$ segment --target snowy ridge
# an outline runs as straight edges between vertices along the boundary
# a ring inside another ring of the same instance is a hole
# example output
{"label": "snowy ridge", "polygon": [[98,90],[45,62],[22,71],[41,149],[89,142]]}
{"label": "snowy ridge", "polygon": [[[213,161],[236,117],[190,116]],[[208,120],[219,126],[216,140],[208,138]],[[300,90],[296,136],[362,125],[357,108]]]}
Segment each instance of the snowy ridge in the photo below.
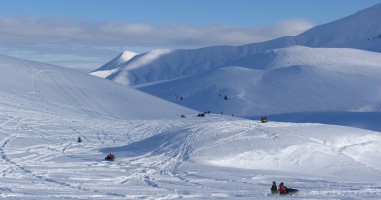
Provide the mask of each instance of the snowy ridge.
{"label": "snowy ridge", "polygon": [[[118,70],[106,77],[109,79],[127,85],[135,85],[159,81],[175,79],[208,71],[226,66],[236,60],[254,54],[273,49],[283,48],[296,45],[300,46],[317,47],[344,48],[353,48],[372,51],[381,52],[381,41],[379,38],[381,31],[380,20],[381,4],[376,5],[349,16],[333,22],[315,27],[298,36],[290,37],[284,37],[266,42],[251,44],[240,46],[215,46],[198,49],[182,50],[173,50],[168,53],[161,55],[154,60],[147,62],[144,54],[139,55],[128,61],[122,65],[118,66]],[[136,68],[137,64],[140,68]]]}
{"label": "snowy ridge", "polygon": [[[112,82],[85,74],[46,64],[18,59],[5,56],[0,56],[0,66],[2,73],[0,74],[1,90],[3,96],[9,96],[9,98],[17,98],[22,105],[36,104],[45,106],[50,112],[60,111],[63,107],[65,111],[76,112],[80,112],[91,116],[94,115],[118,117],[128,119],[140,118],[144,116],[145,120],[149,114],[153,118],[178,115],[191,111],[189,110],[166,102],[157,98],[132,89],[121,86]],[[155,104],[161,106],[148,110],[146,109],[146,104]]]}
{"label": "snowy ridge", "polygon": [[117,68],[121,65],[130,60],[138,54],[133,52],[127,51],[125,51],[123,52],[113,59],[99,68],[102,71],[107,70],[111,70]]}
{"label": "snowy ridge", "polygon": [[378,73],[381,68],[380,61],[381,53],[366,51],[356,49],[340,48],[311,48],[300,46],[292,46],[287,48],[275,49],[265,51],[249,55],[226,63],[227,66],[240,66],[255,69],[273,69],[301,65],[299,66],[307,65],[320,67],[345,73],[364,73],[364,75],[370,76],[374,73]]}
{"label": "snowy ridge", "polygon": [[[144,66],[149,63],[155,62],[155,60],[156,60],[162,56],[170,53],[172,51],[168,49],[159,49],[157,50],[151,51],[140,56],[139,59],[134,60],[132,64],[127,66],[126,70],[120,70],[120,68],[117,69],[119,70],[115,72],[108,76],[109,77],[115,77],[115,82],[122,83],[120,84],[128,85],[130,84],[130,80],[124,78],[129,76],[130,70],[138,70],[143,66]],[[137,77],[134,79],[139,79],[143,77]],[[146,72],[146,73],[151,74],[150,72]],[[147,69],[143,69],[143,71],[145,70]]]}
{"label": "snowy ridge", "polygon": [[378,22],[381,20],[381,16],[379,14],[381,11],[381,3],[358,12],[352,15],[327,24],[315,27],[298,36],[297,39],[307,46],[316,47],[342,47],[363,49],[367,50],[381,52],[381,40],[376,38],[381,34],[381,27]]}
{"label": "snowy ridge", "polygon": [[89,73],[90,74],[98,77],[105,78],[110,75],[114,73],[117,69],[119,67],[123,64],[137,55],[138,54],[133,52],[127,51],[125,51],[113,59],[102,66],[97,70]]}

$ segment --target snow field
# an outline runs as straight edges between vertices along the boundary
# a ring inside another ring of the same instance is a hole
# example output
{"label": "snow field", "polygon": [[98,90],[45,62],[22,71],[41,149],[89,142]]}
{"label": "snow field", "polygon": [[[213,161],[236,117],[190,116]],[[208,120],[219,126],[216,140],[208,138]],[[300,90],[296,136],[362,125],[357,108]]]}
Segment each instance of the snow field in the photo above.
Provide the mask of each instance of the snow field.
{"label": "snow field", "polygon": [[[377,199],[380,188],[380,178],[379,145],[381,137],[375,132],[343,127],[314,124],[270,123],[266,124],[227,116],[207,115],[204,119],[188,114],[186,119],[178,117],[165,120],[122,120],[97,117],[88,118],[81,115],[56,115],[44,112],[29,114],[16,107],[8,107],[5,113],[2,109],[1,128],[1,149],[2,197],[21,199],[126,199],[176,199],[180,198],[203,199],[237,198],[242,199],[273,199],[268,194],[272,180],[283,181],[288,185],[304,191],[290,198],[314,199],[318,197],[336,198],[349,197],[353,199]],[[350,156],[361,154],[365,151],[374,151],[372,167],[367,167],[367,155],[362,155],[360,159],[350,159]],[[117,160],[113,162],[103,161],[104,156],[111,151],[117,155]],[[83,137],[83,143],[76,143],[77,136]],[[332,170],[325,171],[330,165],[334,165]],[[270,159],[262,158],[270,155]],[[316,152],[322,152],[317,157]],[[306,147],[313,146],[313,150]],[[279,158],[274,160],[271,156]]]}

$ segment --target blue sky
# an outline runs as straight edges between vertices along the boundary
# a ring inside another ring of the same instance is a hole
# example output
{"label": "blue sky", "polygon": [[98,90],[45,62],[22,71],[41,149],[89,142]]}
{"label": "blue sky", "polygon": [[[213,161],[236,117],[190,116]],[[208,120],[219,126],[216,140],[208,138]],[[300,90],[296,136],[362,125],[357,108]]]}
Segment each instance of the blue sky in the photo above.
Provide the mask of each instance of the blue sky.
{"label": "blue sky", "polygon": [[158,48],[196,48],[213,45],[239,45],[264,41],[287,35],[296,35],[316,25],[327,23],[346,16],[381,2],[381,0],[187,0],[58,0],[0,0],[0,53],[28,59],[36,60],[73,68],[83,71],[89,71],[98,67],[114,57],[123,50],[128,50],[140,53]]}

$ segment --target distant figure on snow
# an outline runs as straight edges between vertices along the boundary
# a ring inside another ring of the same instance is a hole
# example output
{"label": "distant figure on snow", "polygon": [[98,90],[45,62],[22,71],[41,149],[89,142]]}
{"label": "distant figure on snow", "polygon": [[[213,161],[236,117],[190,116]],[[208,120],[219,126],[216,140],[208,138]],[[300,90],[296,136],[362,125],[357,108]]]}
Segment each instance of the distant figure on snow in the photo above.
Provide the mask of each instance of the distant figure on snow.
{"label": "distant figure on snow", "polygon": [[262,116],[261,119],[262,124],[263,123],[267,123],[268,121],[267,117],[266,116]]}
{"label": "distant figure on snow", "polygon": [[275,181],[274,180],[271,188],[271,192],[273,193],[277,193],[278,191],[277,186]]}
{"label": "distant figure on snow", "polygon": [[288,187],[285,187],[283,182],[281,182],[279,186],[279,193],[282,194],[287,194],[288,193],[287,188]]}
{"label": "distant figure on snow", "polygon": [[297,189],[296,189],[285,187],[283,182],[280,183],[278,188],[277,189],[276,183],[274,180],[271,188],[271,193],[274,194],[287,195],[285,194],[290,195],[292,195],[298,192],[300,191]]}
{"label": "distant figure on snow", "polygon": [[78,143],[81,143],[82,141],[81,137],[78,137]]}
{"label": "distant figure on snow", "polygon": [[114,161],[115,159],[115,155],[110,152],[105,158],[105,160]]}

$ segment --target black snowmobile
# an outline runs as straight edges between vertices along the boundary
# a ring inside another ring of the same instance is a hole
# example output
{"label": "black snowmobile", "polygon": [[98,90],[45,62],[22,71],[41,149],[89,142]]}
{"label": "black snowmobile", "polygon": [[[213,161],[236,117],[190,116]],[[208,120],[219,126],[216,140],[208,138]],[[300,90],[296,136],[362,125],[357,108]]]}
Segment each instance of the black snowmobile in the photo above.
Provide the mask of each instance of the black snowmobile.
{"label": "black snowmobile", "polygon": [[287,192],[283,194],[280,193],[279,190],[271,190],[271,195],[293,195],[298,192],[300,191],[298,189],[288,188],[287,187]]}

